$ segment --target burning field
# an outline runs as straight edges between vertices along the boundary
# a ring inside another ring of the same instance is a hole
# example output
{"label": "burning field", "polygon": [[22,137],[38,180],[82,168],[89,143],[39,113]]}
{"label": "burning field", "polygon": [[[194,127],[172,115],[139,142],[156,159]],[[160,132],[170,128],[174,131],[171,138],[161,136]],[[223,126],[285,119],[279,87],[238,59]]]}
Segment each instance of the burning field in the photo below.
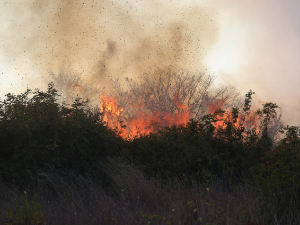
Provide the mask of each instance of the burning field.
{"label": "burning field", "polygon": [[[241,112],[242,101],[232,86],[224,86],[217,89],[212,89],[213,77],[202,74],[192,74],[182,71],[170,72],[163,72],[159,71],[155,74],[151,74],[151,81],[149,74],[144,74],[143,82],[138,85],[131,80],[126,80],[129,87],[125,93],[116,88],[115,95],[108,95],[104,88],[101,93],[99,109],[102,114],[102,119],[111,129],[115,129],[123,139],[131,139],[159,131],[167,127],[182,125],[184,126],[192,119],[201,120],[203,116],[208,114],[215,115],[215,120],[213,124],[217,130],[226,126],[226,122],[232,122],[236,128],[243,126],[248,130],[254,130],[259,133],[259,120],[254,107],[246,113]],[[232,107],[239,108],[240,112],[236,118],[231,110]],[[218,109],[225,109],[222,113],[216,114]]]}
{"label": "burning field", "polygon": [[[299,153],[281,143],[282,152],[272,143],[281,142],[278,132],[282,125],[281,116],[277,117],[277,105],[260,101],[251,90],[244,99],[232,84],[216,84],[216,76],[210,70],[207,56],[218,42],[222,33],[219,29],[224,18],[217,13],[213,4],[200,1],[114,0],[55,0],[51,1],[33,0],[0,2],[5,30],[1,35],[2,47],[7,65],[13,65],[23,72],[22,85],[28,88],[22,95],[6,94],[6,100],[0,102],[0,193],[5,200],[0,215],[0,223],[14,224],[13,219],[27,218],[17,212],[20,208],[15,196],[25,195],[21,211],[31,212],[43,221],[43,209],[27,211],[27,190],[31,199],[37,191],[39,200],[45,207],[45,224],[137,224],[150,223],[157,218],[163,218],[167,224],[190,222],[194,224],[249,224],[264,217],[273,221],[274,213],[281,210],[289,218],[299,218],[299,204],[294,204],[294,186],[298,194],[300,163]],[[248,182],[255,180],[262,187],[257,196],[251,194],[251,204],[248,204]],[[237,187],[243,187],[242,196],[237,205],[228,206]],[[286,128],[289,140],[297,142],[296,127]],[[271,202],[277,207],[267,215],[260,206]],[[270,184],[280,165],[283,173]],[[237,60],[221,53],[225,63]],[[47,92],[29,90],[38,87],[42,89],[46,83],[48,87]],[[296,158],[294,174],[292,172],[292,158]],[[220,188],[221,195],[215,195],[214,187]],[[250,208],[247,216],[242,204]],[[284,201],[277,193],[287,196]],[[16,195],[10,190],[21,190]],[[32,208],[36,209],[37,203],[35,199]],[[270,174],[265,168],[274,169]],[[283,185],[279,186],[277,181],[282,181]],[[260,197],[262,202],[255,203]],[[222,80],[231,80],[229,76]]]}
{"label": "burning field", "polygon": [[[116,129],[122,137],[130,139],[155,132],[167,126],[186,124],[193,118],[199,120],[206,114],[213,114],[217,108],[226,108],[226,113],[214,123],[216,127],[224,127],[224,121],[232,120],[231,107],[242,107],[243,102],[235,88],[230,85],[225,85],[218,87],[212,86],[216,76],[210,76],[205,63],[205,58],[218,39],[219,32],[218,27],[219,15],[208,5],[194,4],[160,3],[155,1],[139,2],[134,3],[122,1],[76,1],[70,0],[47,3],[37,0],[27,0],[4,5],[12,11],[14,15],[18,14],[18,18],[13,18],[8,26],[7,32],[3,37],[6,43],[3,47],[8,60],[18,61],[20,69],[32,73],[44,74],[40,82],[45,83],[54,82],[64,101],[70,103],[78,96],[89,99],[94,107],[96,105],[103,114],[103,119],[111,129]],[[249,129],[259,126],[254,111],[244,116],[240,115],[235,123],[238,127],[242,123]],[[28,75],[26,80],[32,84]]]}
{"label": "burning field", "polygon": [[[119,107],[116,98],[111,96],[107,96],[103,90],[100,98],[101,102],[100,109],[103,114],[103,121],[105,121],[109,127],[118,131],[123,138],[129,138],[131,139],[143,135],[147,135],[158,130],[160,128],[168,126],[169,127],[173,125],[187,124],[191,117],[191,113],[188,107],[179,101],[178,95],[174,96],[173,102],[175,110],[172,113],[168,111],[156,111],[152,112],[149,110],[151,103],[147,102],[134,102],[130,101],[129,106],[134,112],[134,116],[128,115],[125,120],[123,113],[124,107]],[[154,100],[154,97],[149,97],[153,100]],[[163,102],[160,104],[164,104]]]}

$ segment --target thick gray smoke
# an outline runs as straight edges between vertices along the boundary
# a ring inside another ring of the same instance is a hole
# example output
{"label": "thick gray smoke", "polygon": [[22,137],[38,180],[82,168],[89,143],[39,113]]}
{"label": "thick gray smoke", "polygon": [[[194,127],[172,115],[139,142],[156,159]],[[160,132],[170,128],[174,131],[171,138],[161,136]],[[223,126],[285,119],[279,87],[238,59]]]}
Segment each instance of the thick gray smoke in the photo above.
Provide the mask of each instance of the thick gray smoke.
{"label": "thick gray smoke", "polygon": [[72,84],[79,84],[86,90],[95,90],[105,86],[109,88],[112,79],[129,77],[137,79],[141,72],[148,71],[165,70],[182,68],[194,71],[204,70],[203,60],[212,45],[216,42],[218,30],[217,25],[217,13],[209,9],[201,7],[195,4],[182,4],[178,1],[164,4],[159,1],[109,1],[87,0],[83,1],[67,0],[61,1],[24,0],[16,2],[1,3],[1,11],[11,12],[5,15],[6,31],[2,38],[3,44],[2,48],[8,61],[12,62],[16,60],[21,70],[27,68],[29,74],[26,78],[28,83],[32,77],[42,76],[41,82],[48,82],[54,79],[61,89],[71,88]]}

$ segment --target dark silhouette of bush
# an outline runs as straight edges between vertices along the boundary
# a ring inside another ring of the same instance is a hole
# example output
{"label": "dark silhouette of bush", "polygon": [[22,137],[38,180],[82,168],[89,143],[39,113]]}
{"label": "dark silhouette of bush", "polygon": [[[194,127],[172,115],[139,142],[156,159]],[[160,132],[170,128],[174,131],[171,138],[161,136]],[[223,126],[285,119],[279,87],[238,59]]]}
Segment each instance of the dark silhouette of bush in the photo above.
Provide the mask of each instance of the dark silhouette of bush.
{"label": "dark silhouette of bush", "polygon": [[37,170],[46,168],[50,165],[62,170],[75,170],[81,173],[96,173],[101,171],[101,166],[98,160],[104,160],[108,156],[112,156],[118,153],[122,144],[122,140],[113,130],[109,130],[101,121],[99,113],[95,113],[87,106],[88,102],[78,98],[70,107],[65,103],[59,104],[57,91],[54,87],[53,83],[49,83],[47,92],[37,90],[32,93],[30,89],[21,95],[6,94],[6,100],[0,102],[0,177],[5,181],[17,183],[28,183],[37,181]]}
{"label": "dark silhouette of bush", "polygon": [[[139,162],[147,173],[164,179],[176,177],[189,180],[190,178],[206,182],[207,177],[214,176],[224,181],[225,187],[235,183],[242,183],[244,178],[249,177],[249,169],[258,164],[264,156],[270,152],[270,145],[267,132],[268,123],[272,118],[276,116],[276,104],[269,103],[264,105],[263,109],[256,113],[262,118],[261,127],[263,135],[258,133],[254,130],[246,131],[244,125],[237,122],[240,112],[238,108],[232,108],[231,112],[233,116],[231,119],[222,119],[224,126],[215,130],[213,123],[220,121],[225,111],[219,108],[212,114],[208,114],[202,117],[200,121],[192,120],[186,125],[167,127],[159,132],[137,138],[129,143],[128,151],[129,155]],[[243,112],[246,115],[250,109],[251,97],[254,93],[250,91],[246,96]]]}
{"label": "dark silhouette of bush", "polygon": [[300,187],[300,150],[299,127],[293,127],[285,126],[286,133],[286,137],[283,139],[281,144],[273,151],[265,156],[260,164],[252,168],[252,193],[260,196],[259,201],[261,213],[265,218],[267,224],[293,224],[300,212],[300,202],[299,198],[300,192],[299,185]]}
{"label": "dark silhouette of bush", "polygon": [[241,141],[231,142],[224,142],[224,140],[210,137],[205,129],[199,121],[192,120],[185,126],[173,126],[162,131],[156,134],[152,134],[134,139],[130,144],[129,151],[131,156],[139,162],[144,167],[144,171],[151,175],[157,176],[163,179],[178,177],[187,181],[194,180],[205,182],[208,176],[215,176],[221,179],[225,177],[224,182],[228,184],[236,182],[241,182],[247,170],[257,162],[256,156],[249,154],[246,148]]}
{"label": "dark silhouette of bush", "polygon": [[[100,114],[92,111],[88,106],[88,102],[78,98],[71,106],[58,103],[58,93],[51,82],[46,93],[38,90],[33,93],[29,90],[19,95],[7,94],[7,99],[0,102],[0,177],[6,181],[24,183],[40,182],[37,171],[53,167],[59,170],[71,170],[82,173],[98,175],[104,178],[109,179],[102,170],[102,165],[107,157],[123,157],[127,156],[142,166],[143,170],[150,176],[155,176],[164,179],[178,177],[188,182],[193,179],[205,182],[209,176],[215,176],[223,180],[226,185],[242,182],[245,176],[249,176],[249,169],[261,162],[261,158],[270,152],[270,143],[268,137],[268,124],[272,118],[276,116],[276,104],[269,103],[264,105],[263,109],[256,112],[262,119],[261,128],[264,135],[258,134],[253,130],[246,131],[243,124],[238,124],[237,120],[242,112],[237,108],[232,108],[231,112],[233,116],[229,119],[224,118],[225,111],[219,108],[214,113],[205,115],[199,120],[191,119],[189,123],[185,125],[166,127],[156,133],[125,141],[120,138],[115,130],[110,130],[102,123]],[[250,109],[251,97],[254,93],[250,91],[246,96],[243,114],[247,114]],[[223,121],[224,125],[216,130],[213,124],[218,121]],[[154,121],[152,126],[156,126]]]}
{"label": "dark silhouette of bush", "polygon": [[201,130],[199,122],[192,120],[185,126],[182,125],[178,126],[167,127],[163,130],[155,134],[153,133],[149,135],[134,139],[130,142],[128,147],[129,155],[139,162],[147,173],[152,176],[157,176],[163,179],[178,177],[181,178],[188,178],[192,176],[196,178],[202,177],[207,171],[210,155],[209,154],[212,147],[210,142],[198,134]]}

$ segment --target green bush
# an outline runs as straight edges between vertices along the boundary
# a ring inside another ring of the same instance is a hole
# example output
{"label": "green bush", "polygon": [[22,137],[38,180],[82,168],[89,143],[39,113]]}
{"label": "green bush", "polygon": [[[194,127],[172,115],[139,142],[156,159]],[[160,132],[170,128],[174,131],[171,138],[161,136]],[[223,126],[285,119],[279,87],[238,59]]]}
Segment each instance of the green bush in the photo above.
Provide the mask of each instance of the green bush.
{"label": "green bush", "polygon": [[258,203],[260,213],[265,219],[267,224],[295,224],[295,221],[299,221],[300,205],[300,149],[300,139],[296,136],[289,136],[287,133],[287,138],[283,139],[281,145],[277,147],[274,151],[264,157],[262,162],[259,166],[252,168],[252,193],[260,197]]}
{"label": "green bush", "polygon": [[[212,114],[207,114],[198,121],[193,119],[186,125],[167,127],[159,132],[137,138],[130,142],[127,147],[129,155],[143,166],[144,171],[151,175],[157,176],[163,179],[177,177],[188,180],[191,178],[204,182],[206,175],[215,176],[220,179],[228,186],[235,183],[241,183],[248,174],[250,168],[258,164],[262,157],[269,153],[270,149],[270,145],[267,130],[270,119],[276,116],[276,104],[269,103],[264,105],[263,109],[256,112],[262,119],[261,128],[265,134],[260,136],[254,130],[246,131],[243,125],[238,123],[238,119],[240,116],[240,110],[234,107],[231,111],[232,117],[228,117],[224,116],[226,110],[218,109]],[[251,97],[254,93],[250,91],[246,96],[243,114],[247,114],[250,109]],[[216,130],[213,123],[222,121],[224,125]]]}
{"label": "green bush", "polygon": [[28,196],[26,193],[23,199],[23,203],[21,206],[17,201],[17,205],[14,213],[8,206],[6,213],[5,220],[5,225],[41,225],[45,224],[44,221],[44,214],[43,212],[41,203],[37,203],[36,196],[33,197],[35,198],[31,201],[28,200]]}
{"label": "green bush", "polygon": [[7,99],[0,102],[0,178],[6,181],[12,181],[22,183],[28,183],[37,181],[37,170],[53,166],[62,170],[76,170],[81,173],[88,173],[102,170],[99,164],[99,159],[103,161],[106,157],[118,154],[123,140],[113,131],[108,129],[101,121],[99,113],[93,113],[88,106],[88,102],[77,98],[71,106],[58,103],[58,94],[52,83],[50,83],[46,92],[37,90],[33,93],[29,90],[22,94],[16,96],[12,94],[6,94]]}
{"label": "green bush", "polygon": [[162,131],[156,134],[152,134],[138,138],[137,138],[130,142],[128,147],[129,155],[139,162],[147,173],[164,179],[173,177],[188,178],[192,176],[195,178],[201,177],[206,172],[205,169],[208,168],[208,159],[210,152],[211,146],[210,142],[206,141],[202,136],[197,134],[200,123],[192,120],[185,126],[173,126]]}

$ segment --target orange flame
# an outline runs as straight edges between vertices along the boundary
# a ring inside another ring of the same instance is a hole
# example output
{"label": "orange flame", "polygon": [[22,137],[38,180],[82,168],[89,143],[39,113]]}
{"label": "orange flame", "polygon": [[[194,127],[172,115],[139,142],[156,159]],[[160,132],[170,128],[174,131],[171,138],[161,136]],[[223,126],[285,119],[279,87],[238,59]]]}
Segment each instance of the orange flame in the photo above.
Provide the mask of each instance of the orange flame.
{"label": "orange flame", "polygon": [[[255,114],[255,110],[251,110],[248,114],[239,114],[238,117],[233,125],[237,128],[241,125],[243,125],[244,126],[246,130],[251,130],[254,128],[257,134],[259,132],[258,125],[258,119],[256,115]],[[233,113],[229,111],[225,111],[225,114],[222,116],[217,116],[218,121],[212,124],[216,127],[214,136],[216,136],[217,130],[220,128],[224,129],[226,125],[224,122],[229,121],[233,122]],[[213,114],[218,108],[222,108],[224,105],[224,100],[215,100],[213,101],[205,104],[208,108],[208,113]],[[242,135],[246,136],[246,133]]]}
{"label": "orange flame", "polygon": [[119,108],[117,103],[116,99],[112,97],[106,96],[105,92],[103,91],[101,96],[100,97],[101,105],[99,106],[101,111],[103,114],[103,121],[105,121],[108,125],[110,128],[115,129],[120,132],[122,128],[120,122],[119,122],[121,119],[121,114],[123,110],[123,108]]}
{"label": "orange flame", "polygon": [[[130,115],[125,118],[122,107],[118,106],[117,99],[111,96],[107,96],[103,89],[100,99],[101,103],[99,107],[103,115],[103,119],[111,129],[115,129],[123,139],[131,139],[145,135],[158,131],[161,128],[174,125],[187,124],[191,118],[192,114],[186,105],[179,101],[179,94],[175,95],[173,101],[174,105],[176,108],[176,112],[160,111],[150,112],[146,110],[147,106],[147,102],[129,102],[130,106],[135,110],[135,116]],[[233,125],[237,128],[243,124],[247,131],[253,128],[258,132],[257,125],[258,120],[253,110],[250,113],[245,115],[240,114]],[[216,135],[218,129],[226,127],[225,121],[233,121],[233,113],[226,110],[223,116],[218,115],[217,117],[218,121],[213,123],[216,129],[214,137]],[[223,100],[215,100],[205,105],[208,107],[208,113],[214,113],[219,108],[223,108],[225,101]],[[121,121],[125,121],[126,123],[122,125]]]}
{"label": "orange flame", "polygon": [[222,98],[221,100],[214,100],[210,102],[205,104],[206,106],[207,108],[208,106],[208,113],[211,114],[215,112],[218,108],[222,108],[225,102]]}
{"label": "orange flame", "polygon": [[119,132],[121,137],[131,139],[142,136],[143,135],[147,135],[153,132],[157,131],[157,129],[162,127],[183,124],[188,124],[191,114],[187,106],[179,101],[178,94],[174,98],[174,104],[177,108],[177,113],[163,112],[146,112],[145,109],[146,103],[142,102],[140,103],[136,103],[130,102],[130,104],[136,113],[136,117],[130,117],[126,118],[126,128],[122,127],[120,122],[122,119],[122,114],[123,108],[118,107],[117,103],[116,98],[106,95],[103,90],[100,100],[101,102],[100,109],[104,114],[103,119],[107,124],[110,128],[115,129]]}

